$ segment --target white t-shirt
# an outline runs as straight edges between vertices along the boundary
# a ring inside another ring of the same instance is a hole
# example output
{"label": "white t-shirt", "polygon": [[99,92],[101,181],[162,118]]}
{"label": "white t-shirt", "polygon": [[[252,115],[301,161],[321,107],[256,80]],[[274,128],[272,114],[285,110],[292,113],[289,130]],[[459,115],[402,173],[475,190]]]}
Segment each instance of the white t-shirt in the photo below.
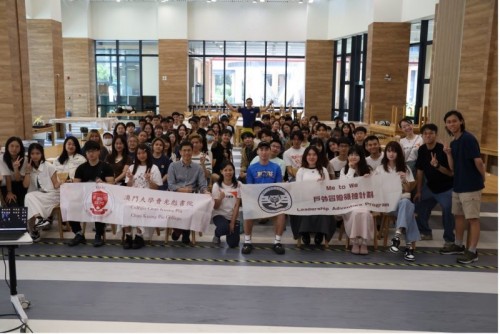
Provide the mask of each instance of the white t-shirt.
{"label": "white t-shirt", "polygon": [[298,149],[292,147],[290,148],[284,152],[283,157],[284,162],[286,167],[290,166],[297,169],[301,167],[302,159],[305,149],[306,148],[302,147]]}
{"label": "white t-shirt", "polygon": [[418,149],[423,143],[423,139],[420,135],[416,135],[416,137],[410,140],[406,138],[404,138],[400,139],[400,144],[403,150],[404,155],[405,159],[405,162],[412,161],[417,161]]}
{"label": "white t-shirt", "polygon": [[52,164],[48,162],[43,162],[45,163],[41,163],[38,169],[32,168],[32,171],[30,175],[30,184],[28,188],[28,192],[39,190],[43,192],[54,192],[58,191],[55,189],[51,179],[54,173],[56,173],[56,167]]}
{"label": "white t-shirt", "polygon": [[371,158],[371,156],[366,157],[366,161],[368,165],[372,168],[373,172],[382,162],[382,160],[384,156],[383,152],[379,157],[380,158],[376,159]]}
{"label": "white t-shirt", "polygon": [[76,171],[77,167],[86,162],[86,158],[79,154],[76,154],[72,156],[68,156],[68,159],[63,163],[65,164],[61,164],[57,158],[53,163],[56,168],[57,172],[68,172],[70,180],[71,179],[73,179]]}
{"label": "white t-shirt", "polygon": [[[241,184],[239,181],[237,188],[233,188],[231,184],[231,186],[226,185],[222,182],[222,191],[226,194],[220,205],[218,209],[214,209],[212,213],[212,217],[219,215],[223,216],[229,220],[232,218],[234,208],[238,199],[241,198],[240,187],[241,189]],[[221,188],[218,183],[214,183],[212,189],[212,197],[217,200],[220,196],[220,192]]]}
{"label": "white t-shirt", "polygon": [[[206,169],[211,173],[212,173],[212,166],[210,156],[208,153],[205,153],[205,162],[204,164]],[[193,154],[192,157],[192,162],[196,163],[196,164],[200,165],[200,161],[203,153],[200,153],[196,155]]]}
{"label": "white t-shirt", "polygon": [[[298,171],[296,177],[296,182],[305,181],[316,181],[321,180],[321,176],[317,169],[313,169],[301,167]],[[323,180],[329,180],[329,176],[328,171],[325,167],[322,168],[323,172]]]}
{"label": "white t-shirt", "polygon": [[[137,170],[133,177],[134,181],[132,187],[139,188],[149,188],[149,182],[145,179],[145,175],[147,166],[143,165],[139,165]],[[150,172],[151,174],[151,181],[155,184],[159,186],[163,186],[163,183],[160,171],[157,166],[153,164]],[[132,173],[134,168],[134,164],[130,165],[128,170]],[[125,182],[129,181],[129,177],[126,177]]]}
{"label": "white t-shirt", "polygon": [[341,169],[346,165],[348,160],[342,161],[338,158],[340,157],[336,157],[332,159],[331,159],[329,164],[331,165],[335,173],[337,179],[338,177],[339,179]]}
{"label": "white t-shirt", "polygon": [[[5,186],[6,184],[6,180],[5,176],[13,176],[14,172],[10,170],[5,162],[4,163],[3,156],[5,153],[0,155],[0,173],[4,176],[2,179],[2,184],[0,185]],[[27,156],[23,161],[23,165],[21,166],[20,171],[21,176],[24,176],[27,163]]]}
{"label": "white t-shirt", "polygon": [[[375,174],[382,175],[396,174],[397,173],[395,168],[388,167],[388,172],[386,172],[383,166],[384,165],[379,165],[375,171]],[[414,182],[415,180],[410,168],[407,167],[406,176],[406,180],[409,182]],[[409,193],[405,193],[403,192],[401,197],[404,198],[411,198],[411,194]]]}

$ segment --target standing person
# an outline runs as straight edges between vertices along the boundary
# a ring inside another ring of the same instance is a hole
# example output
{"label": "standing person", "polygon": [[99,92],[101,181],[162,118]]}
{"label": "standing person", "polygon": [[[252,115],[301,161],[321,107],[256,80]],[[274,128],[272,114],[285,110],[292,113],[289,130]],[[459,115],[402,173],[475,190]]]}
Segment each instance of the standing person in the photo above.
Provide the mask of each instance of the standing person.
{"label": "standing person", "polygon": [[[374,234],[374,225],[373,218],[370,212],[367,208],[355,208],[351,211],[342,215],[347,236],[351,240],[352,246],[351,253],[356,254],[364,255],[368,254],[368,247],[367,249],[368,240],[373,240]],[[348,152],[348,162],[341,170],[340,179],[349,179],[357,177],[369,176],[371,173],[371,169],[366,162],[363,149],[358,146],[352,146]]]}
{"label": "standing person", "polygon": [[413,131],[413,124],[412,120],[408,118],[405,118],[399,121],[399,126],[404,133],[406,137],[401,138],[399,142],[403,150],[405,162],[409,167],[414,175],[416,175],[416,168],[415,168],[419,146],[420,147],[423,143],[422,137],[419,135],[415,135]]}
{"label": "standing person", "polygon": [[386,145],[381,165],[376,168],[376,174],[384,175],[395,174],[399,175],[401,182],[403,192],[395,210],[392,214],[396,216],[396,231],[392,240],[392,244],[389,249],[393,253],[399,253],[400,240],[405,230],[405,235],[406,247],[404,251],[404,259],[408,261],[415,261],[414,251],[417,241],[420,240],[420,236],[414,214],[415,207],[410,198],[410,194],[415,184],[413,175],[410,168],[406,165],[403,152],[400,144],[395,141],[391,141]]}
{"label": "standing person", "polygon": [[43,147],[37,143],[32,143],[28,149],[28,162],[26,166],[26,170],[23,181],[23,186],[29,190],[25,198],[25,204],[28,209],[28,226],[32,239],[36,242],[40,240],[40,235],[39,228],[49,224],[49,217],[52,211],[60,202],[59,190],[60,184],[57,175],[55,165],[46,162]]}
{"label": "standing person", "polygon": [[[168,170],[168,187],[170,191],[189,193],[208,193],[207,188],[207,180],[202,168],[199,164],[192,162],[193,149],[193,145],[187,141],[180,142],[180,151],[181,159],[171,164]],[[185,245],[190,243],[190,230],[173,229],[172,237],[173,241],[178,239],[182,233],[182,241]]]}
{"label": "standing person", "polygon": [[[243,120],[243,127],[241,132],[248,131],[252,131],[252,126],[255,121],[257,116],[262,112],[259,107],[253,107],[253,98],[247,98],[245,102],[246,103],[245,107],[239,107],[237,108],[229,104],[227,100],[223,101],[227,107],[227,108],[234,112],[238,112],[242,114]],[[273,101],[271,100],[266,108],[264,112],[268,110],[272,105]]]}
{"label": "standing person", "polygon": [[366,150],[365,145],[365,139],[367,136],[367,130],[364,126],[359,126],[358,128],[357,126],[353,132],[354,140],[354,145],[356,145],[360,147],[365,153],[365,157],[369,155],[369,152]]}
{"label": "standing person", "polygon": [[168,190],[168,174],[167,176],[169,166],[172,161],[169,155],[165,154],[165,148],[166,144],[164,140],[160,138],[155,138],[152,143],[152,160],[153,164],[157,166],[160,172],[162,180],[162,185],[157,188],[160,190]]}
{"label": "standing person", "polygon": [[[430,217],[431,211],[438,202],[442,212],[442,222],[444,230],[443,236],[445,243],[444,248],[439,251],[444,254],[453,249],[455,239],[454,232],[455,221],[451,210],[452,208],[453,173],[449,167],[448,161],[443,144],[436,142],[438,127],[434,124],[424,124],[420,130],[425,144],[419,147],[416,165],[417,173],[416,177],[417,189],[414,197],[416,218],[422,240],[432,240],[432,231],[429,226],[428,221]],[[426,182],[424,185],[424,175]]]}
{"label": "standing person", "polygon": [[342,132],[342,133],[341,137],[344,138],[344,137],[348,138],[349,144],[350,146],[354,145],[354,143],[353,130],[349,124],[350,123],[344,123],[341,128]]}
{"label": "standing person", "polygon": [[[140,144],[137,148],[135,162],[127,170],[125,182],[130,187],[148,189],[158,189],[163,184],[160,172],[157,166],[153,164],[151,151],[148,146],[144,144]],[[123,245],[123,249],[139,249],[145,246],[144,237],[150,238],[151,236],[152,228],[144,227],[135,227],[136,231],[135,238],[132,238],[132,226],[124,226],[125,238]]]}
{"label": "standing person", "polygon": [[132,159],[129,158],[127,143],[124,136],[116,136],[113,140],[112,145],[112,149],[111,153],[107,156],[106,161],[111,167],[114,173],[114,180],[116,185],[125,185],[125,181],[126,173],[129,167],[132,163]]}
{"label": "standing person", "polygon": [[[279,183],[283,181],[282,173],[280,167],[276,164],[270,161],[270,157],[271,151],[269,143],[263,141],[259,143],[257,151],[259,158],[258,162],[249,166],[247,170],[247,184],[256,184]],[[281,255],[285,253],[285,249],[281,243],[281,239],[285,226],[285,214],[280,214],[276,216],[275,229],[275,239],[273,249],[275,253]],[[250,254],[253,249],[251,238],[252,234],[253,224],[253,220],[245,220],[244,223],[244,244],[242,250],[242,254]]]}
{"label": "standing person", "polygon": [[[296,230],[294,234],[300,235],[304,244],[309,246],[310,242],[310,233],[316,233],[315,238],[315,244],[320,247],[324,236],[326,246],[331,239],[335,231],[336,226],[333,222],[331,216],[323,215],[310,215],[308,216],[292,216],[294,221],[299,221],[299,228],[295,227]],[[319,157],[320,153],[317,147],[313,146],[310,146],[305,149],[301,158],[301,166],[298,170],[296,176],[296,182],[317,182],[325,180],[329,180],[328,170],[319,163]],[[294,227],[291,220],[292,229]]]}
{"label": "standing person", "polygon": [[[101,148],[99,144],[95,141],[90,141],[90,140],[85,143],[84,148],[87,160],[87,162],[79,166],[76,170],[73,182],[77,183],[80,182],[105,182],[110,184],[114,184],[114,174],[110,165],[103,161],[100,161],[99,156]],[[75,237],[67,244],[70,246],[75,246],[86,241],[81,228],[80,222],[71,221],[70,224],[72,230],[75,234]],[[99,247],[104,245],[103,236],[105,232],[105,223],[99,222],[95,222],[95,230],[96,232],[93,247]]]}
{"label": "standing person", "polygon": [[338,147],[338,154],[335,158],[331,159],[329,163],[334,173],[334,178],[338,178],[340,177],[340,173],[342,169],[347,164],[348,152],[350,147],[349,140],[349,139],[345,137],[341,137],[338,142],[339,142]]}
{"label": "standing person", "polygon": [[[454,246],[446,254],[459,254],[464,253],[464,255],[457,258],[457,263],[468,264],[478,260],[477,245],[479,241],[480,231],[480,214],[481,192],[484,187],[485,177],[485,169],[484,164],[480,156],[480,147],[475,137],[470,133],[465,130],[465,121],[461,113],[455,110],[451,110],[445,114],[444,119],[446,125],[446,129],[449,135],[453,136],[450,147],[445,149],[449,165],[453,172],[452,212],[455,216],[455,228],[456,236]],[[465,227],[465,219],[469,225],[470,243],[466,251],[463,242]]]}
{"label": "standing person", "polygon": [[25,157],[25,150],[21,138],[17,137],[11,137],[7,139],[5,146],[6,149],[3,155],[2,168],[4,171],[5,182],[6,186],[2,188],[2,194],[8,207],[23,207],[26,190],[23,186],[23,182],[27,160]]}
{"label": "standing person", "polygon": [[304,138],[301,131],[297,131],[292,133],[291,137],[292,147],[285,151],[283,155],[283,159],[285,164],[288,175],[288,179],[290,182],[295,181],[296,175],[303,161],[303,157],[305,149],[301,144]]}
{"label": "standing person", "polygon": [[254,139],[255,135],[251,132],[247,131],[241,134],[241,140],[243,144],[241,151],[241,159],[240,174],[238,180],[242,182],[242,183],[246,183],[246,172],[249,165],[256,155],[257,144],[255,144]]}
{"label": "standing person", "polygon": [[240,223],[237,219],[241,202],[241,197],[240,190],[241,184],[236,180],[235,173],[235,168],[232,162],[226,161],[221,164],[219,180],[213,185],[212,192],[212,196],[214,199],[214,209],[212,215],[213,222],[216,227],[213,239],[213,244],[220,245],[220,236],[226,236],[226,242],[231,249],[239,246],[240,237],[239,233],[240,229]]}

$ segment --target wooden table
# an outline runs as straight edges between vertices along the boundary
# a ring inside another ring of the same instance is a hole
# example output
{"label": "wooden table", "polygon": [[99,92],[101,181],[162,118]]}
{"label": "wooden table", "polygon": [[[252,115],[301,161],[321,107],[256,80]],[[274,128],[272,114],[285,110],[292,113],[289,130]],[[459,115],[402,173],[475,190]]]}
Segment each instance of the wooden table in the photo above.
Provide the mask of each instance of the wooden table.
{"label": "wooden table", "polygon": [[152,116],[156,114],[152,112],[140,112],[130,113],[124,112],[122,113],[107,113],[106,116],[109,117],[124,118],[128,119],[135,118],[141,118],[147,116]]}
{"label": "wooden table", "polygon": [[51,126],[50,124],[43,127],[33,127],[32,130],[33,134],[36,134],[50,132],[52,133],[51,140],[52,138],[52,145],[54,146],[56,142],[56,136],[55,125],[52,124]]}

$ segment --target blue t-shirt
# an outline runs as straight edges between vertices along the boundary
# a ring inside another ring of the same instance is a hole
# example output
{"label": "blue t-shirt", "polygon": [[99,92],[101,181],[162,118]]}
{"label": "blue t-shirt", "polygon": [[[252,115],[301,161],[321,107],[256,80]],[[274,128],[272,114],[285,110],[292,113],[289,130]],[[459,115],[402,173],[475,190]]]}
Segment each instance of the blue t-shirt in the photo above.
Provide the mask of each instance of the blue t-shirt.
{"label": "blue t-shirt", "polygon": [[476,167],[474,161],[475,158],[480,158],[480,150],[479,145],[475,137],[471,133],[464,131],[462,135],[457,139],[452,141],[450,145],[452,153],[454,169],[453,186],[453,191],[459,193],[479,191],[484,188],[484,184],[482,176],[478,169]]}
{"label": "blue t-shirt", "polygon": [[267,165],[263,165],[259,162],[255,163],[249,166],[247,170],[247,184],[258,184],[277,183],[282,182],[283,178],[279,165],[270,161]]}
{"label": "blue t-shirt", "polygon": [[249,109],[246,107],[239,107],[238,110],[242,115],[243,119],[243,127],[248,128],[252,128],[254,122],[255,122],[257,114],[260,112],[260,108],[256,107]]}

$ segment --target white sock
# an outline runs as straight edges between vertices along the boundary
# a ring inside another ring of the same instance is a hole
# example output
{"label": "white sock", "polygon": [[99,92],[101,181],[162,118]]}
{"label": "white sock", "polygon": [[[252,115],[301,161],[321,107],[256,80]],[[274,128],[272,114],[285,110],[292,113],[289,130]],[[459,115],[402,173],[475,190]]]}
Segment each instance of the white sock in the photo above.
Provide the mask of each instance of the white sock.
{"label": "white sock", "polygon": [[244,238],[244,243],[249,243],[249,244],[253,243],[251,241],[251,235],[245,235]]}
{"label": "white sock", "polygon": [[275,237],[275,241],[274,242],[275,244],[280,243],[281,243],[281,236],[277,235]]}

